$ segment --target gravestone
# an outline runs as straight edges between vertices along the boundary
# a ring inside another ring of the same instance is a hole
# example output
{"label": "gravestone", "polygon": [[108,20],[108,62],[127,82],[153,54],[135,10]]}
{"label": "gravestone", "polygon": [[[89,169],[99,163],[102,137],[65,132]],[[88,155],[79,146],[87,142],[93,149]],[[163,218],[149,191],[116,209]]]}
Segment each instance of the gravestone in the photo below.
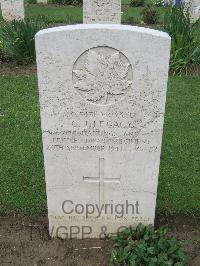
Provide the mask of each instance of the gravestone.
{"label": "gravestone", "polygon": [[189,12],[190,18],[191,23],[195,23],[200,17],[200,0],[184,0],[186,1],[180,0],[173,0],[173,6],[178,5],[184,5],[184,8],[186,12],[189,8]]}
{"label": "gravestone", "polygon": [[200,0],[192,0],[190,3],[191,6],[190,9],[191,22],[193,22],[193,23],[197,21],[200,17]]}
{"label": "gravestone", "polygon": [[148,224],[154,223],[159,168],[164,116],[170,49],[170,38],[166,33],[144,28],[117,24],[85,24],[59,27],[43,30],[36,35],[36,46],[43,144],[50,236],[54,237],[69,238],[101,237],[118,231],[127,226],[135,226],[139,223]]}
{"label": "gravestone", "polygon": [[22,0],[1,0],[1,6],[2,16],[4,20],[8,21],[19,20],[23,20],[24,18],[24,1]]}
{"label": "gravestone", "polygon": [[48,4],[48,0],[37,0],[37,3],[40,4],[44,4],[44,5]]}
{"label": "gravestone", "polygon": [[83,0],[83,22],[86,23],[120,23],[121,21],[121,0]]}

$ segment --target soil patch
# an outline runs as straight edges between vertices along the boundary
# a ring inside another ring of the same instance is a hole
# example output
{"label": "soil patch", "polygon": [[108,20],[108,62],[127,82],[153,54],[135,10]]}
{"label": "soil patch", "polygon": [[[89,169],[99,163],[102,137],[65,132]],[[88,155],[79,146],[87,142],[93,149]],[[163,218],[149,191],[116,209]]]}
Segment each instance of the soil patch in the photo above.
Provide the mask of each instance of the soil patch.
{"label": "soil patch", "polygon": [[[0,75],[33,75],[37,73],[36,66],[35,64],[25,65],[17,65],[16,63],[12,62],[0,62]],[[187,75],[196,76],[200,76],[200,65],[189,65],[187,71]],[[64,25],[58,23],[57,26]]]}
{"label": "soil patch", "polygon": [[36,74],[36,66],[35,64],[27,65],[17,65],[13,63],[0,63],[0,75],[29,75]]}
{"label": "soil patch", "polygon": [[188,75],[191,75],[200,76],[200,65],[196,65],[198,64],[194,65],[189,65],[187,71]]}
{"label": "soil patch", "polygon": [[[99,265],[103,266],[107,266],[109,261],[112,244],[111,240],[90,239],[80,240],[72,240],[50,239],[47,232],[47,218],[45,217],[31,218],[23,216],[15,216],[4,216],[0,217],[0,265],[17,265],[33,265],[37,266],[42,265],[54,265],[58,266],[62,265],[73,266],[95,266]],[[188,256],[188,261],[187,265],[192,266],[200,266],[200,219],[176,217],[159,217],[156,222],[156,226],[159,226],[168,224],[171,228],[171,234],[180,239],[185,240],[185,246]]]}

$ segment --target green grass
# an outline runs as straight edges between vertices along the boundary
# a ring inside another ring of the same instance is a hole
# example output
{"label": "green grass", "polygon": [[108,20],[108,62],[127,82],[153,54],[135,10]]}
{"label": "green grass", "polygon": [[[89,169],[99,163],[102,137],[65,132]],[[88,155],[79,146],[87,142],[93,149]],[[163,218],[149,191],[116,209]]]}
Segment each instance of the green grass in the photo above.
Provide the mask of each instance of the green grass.
{"label": "green grass", "polygon": [[168,94],[167,100],[165,121],[163,145],[161,160],[157,207],[158,212],[165,213],[175,213],[200,215],[200,196],[199,192],[200,184],[200,107],[200,77],[188,77],[176,77],[170,78]]}
{"label": "green grass", "polygon": [[[36,18],[39,16],[43,16],[48,22],[53,23],[65,23],[69,24],[78,23],[82,23],[82,7],[71,7],[59,6],[61,7],[48,5],[48,6],[31,5],[26,7],[25,12],[25,16],[28,18]],[[140,14],[143,8],[141,7],[131,7],[127,5],[123,5],[125,6],[122,6],[122,23],[128,23],[128,18],[133,16],[135,23],[139,23],[142,19],[141,14]],[[158,7],[155,9],[157,9],[160,15],[160,22],[163,22],[164,12],[166,8],[162,7]]]}
{"label": "green grass", "polygon": [[[67,24],[82,23],[83,19],[82,7],[76,7],[60,6],[50,5],[50,4],[46,6],[44,5],[39,5],[33,4],[35,5],[29,5],[25,7],[25,17],[28,18],[33,18],[37,19],[39,17],[43,17],[48,23],[55,24]],[[126,23],[125,24],[129,23],[129,17],[134,18],[134,24],[140,24],[142,20],[141,12],[143,8],[141,7],[130,7],[128,3],[129,3],[129,0],[124,0],[122,7],[122,23]],[[164,14],[166,7],[155,7],[158,12],[159,12],[160,16],[159,23],[163,24]],[[154,0],[146,0],[146,3],[152,2]],[[1,15],[1,11],[0,14],[0,19],[2,19]]]}
{"label": "green grass", "polygon": [[[38,98],[37,81],[35,76],[0,76],[1,99],[2,105],[0,113],[1,127],[3,130],[1,138],[1,156],[2,154],[0,173],[0,213],[18,212],[40,214],[46,210],[46,201],[44,175],[42,149]],[[200,185],[200,155],[199,151],[200,147],[200,102],[199,95],[200,79],[197,77],[171,77],[169,83],[164,131],[164,135],[159,182],[157,209],[157,214],[178,214],[199,215],[200,211],[200,198],[198,193]]]}
{"label": "green grass", "polygon": [[36,18],[39,16],[40,16],[44,17],[47,22],[58,23],[65,23],[69,24],[78,23],[82,23],[82,8],[80,7],[72,7],[74,8],[69,7],[65,7],[61,6],[62,7],[50,6],[45,6],[34,5],[26,7],[25,12],[25,17],[28,18]]}
{"label": "green grass", "polygon": [[40,212],[46,208],[44,173],[43,167],[42,150],[40,124],[37,86],[35,77],[4,77],[0,76],[1,100],[1,116],[0,116],[2,132],[1,141],[1,152],[0,183],[0,212],[20,210],[26,212]]}
{"label": "green grass", "polygon": [[123,0],[121,1],[122,5],[129,5],[130,1],[131,0]]}

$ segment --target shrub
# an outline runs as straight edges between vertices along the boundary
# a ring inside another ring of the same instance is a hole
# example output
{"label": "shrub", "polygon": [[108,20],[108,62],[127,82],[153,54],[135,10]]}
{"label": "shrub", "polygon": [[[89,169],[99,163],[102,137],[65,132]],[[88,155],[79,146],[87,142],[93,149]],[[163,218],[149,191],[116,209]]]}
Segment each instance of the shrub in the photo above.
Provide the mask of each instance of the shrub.
{"label": "shrub", "polygon": [[4,59],[3,48],[3,44],[0,40],[0,64]]}
{"label": "shrub", "polygon": [[110,261],[110,265],[127,266],[171,266],[169,265],[177,266],[181,266],[185,265],[185,254],[182,246],[182,242],[175,239],[167,235],[169,229],[162,227],[158,230],[154,230],[152,226],[146,226],[139,224],[135,229],[131,228],[131,227],[122,232],[118,233],[113,239],[114,243]]}
{"label": "shrub", "polygon": [[19,21],[5,22],[7,21],[2,22],[0,28],[0,41],[2,44],[2,50],[5,56],[11,58],[9,59],[15,60],[19,63],[26,63],[30,62],[35,61],[35,41],[34,39],[35,35],[38,31],[46,26],[46,23],[38,19],[39,20],[31,20],[30,19],[23,21],[24,20]]}
{"label": "shrub", "polygon": [[177,5],[167,10],[164,21],[165,21],[164,25],[164,29],[168,32],[172,39],[171,51],[170,64],[170,71],[173,75],[177,75],[186,74],[188,66],[192,64],[200,64],[200,44],[196,37],[198,33],[199,22],[192,24],[190,22],[190,14],[189,7],[187,8],[181,5]]}
{"label": "shrub", "polygon": [[132,16],[130,16],[130,18],[129,16],[127,20],[129,25],[134,25],[136,22],[134,17]]}
{"label": "shrub", "polygon": [[30,4],[37,4],[37,0],[27,0],[27,3]]}
{"label": "shrub", "polygon": [[158,11],[151,6],[148,5],[147,7],[143,9],[141,13],[143,18],[143,21],[147,24],[155,24],[157,23],[159,19],[159,15]]}
{"label": "shrub", "polygon": [[163,0],[156,0],[153,2],[153,6],[154,5],[158,7],[166,6],[165,5],[165,1]]}
{"label": "shrub", "polygon": [[54,4],[62,5],[66,5],[81,6],[83,4],[83,0],[52,0],[53,5]]}
{"label": "shrub", "polygon": [[145,0],[131,0],[130,2],[130,6],[133,7],[143,7],[145,3]]}

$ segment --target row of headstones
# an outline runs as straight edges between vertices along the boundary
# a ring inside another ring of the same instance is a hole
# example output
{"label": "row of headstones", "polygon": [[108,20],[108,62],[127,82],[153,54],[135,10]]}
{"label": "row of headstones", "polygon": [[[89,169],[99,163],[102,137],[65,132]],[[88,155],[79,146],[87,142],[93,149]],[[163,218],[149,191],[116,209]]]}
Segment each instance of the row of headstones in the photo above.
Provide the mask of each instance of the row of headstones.
{"label": "row of headstones", "polygon": [[[1,5],[2,15],[4,19],[8,21],[17,20],[23,20],[24,18],[24,0],[2,0],[0,1]],[[191,19],[192,22],[195,22],[200,16],[200,0],[186,0],[186,3],[189,3],[190,7]],[[47,4],[48,2],[48,0],[37,0],[37,3],[43,4]],[[84,0],[83,2],[88,2],[85,0]],[[97,5],[100,7],[101,9],[101,5]],[[86,6],[85,3],[84,4],[84,6]],[[102,0],[101,3],[103,2]]]}

